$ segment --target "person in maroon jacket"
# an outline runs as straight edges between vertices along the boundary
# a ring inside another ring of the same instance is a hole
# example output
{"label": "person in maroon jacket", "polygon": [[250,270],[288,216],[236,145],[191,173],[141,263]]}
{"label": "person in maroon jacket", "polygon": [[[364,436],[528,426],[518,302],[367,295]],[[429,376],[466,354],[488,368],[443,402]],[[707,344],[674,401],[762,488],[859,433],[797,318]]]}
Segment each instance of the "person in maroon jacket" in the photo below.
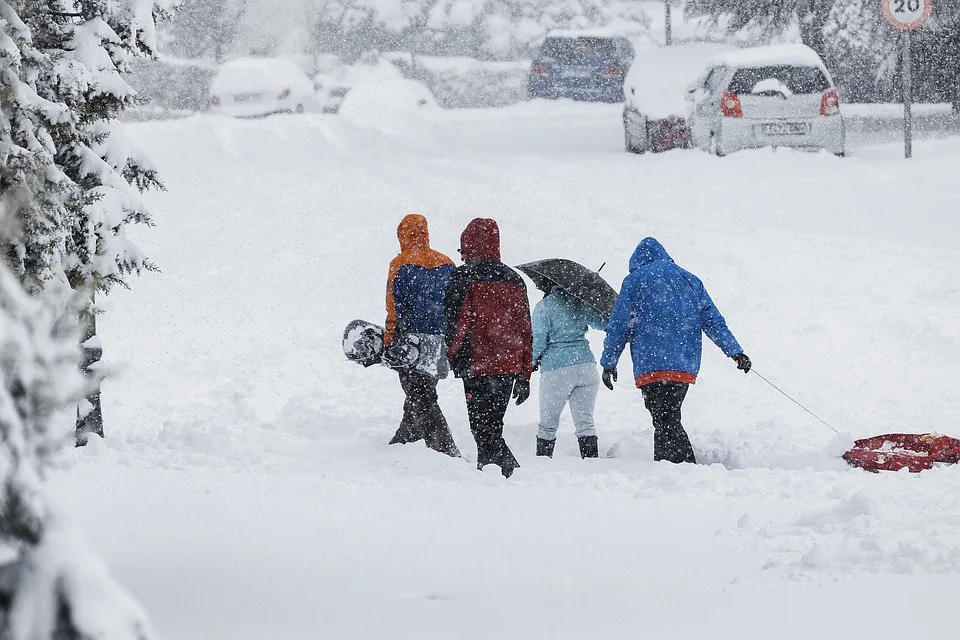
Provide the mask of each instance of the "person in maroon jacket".
{"label": "person in maroon jacket", "polygon": [[512,394],[518,406],[530,396],[529,382],[532,371],[532,333],[529,304],[524,282],[515,271],[500,261],[500,239],[498,225],[494,219],[478,218],[471,221],[461,235],[459,251],[464,263],[452,273],[446,287],[445,302],[447,356],[456,377],[462,378],[471,431],[476,441],[478,470],[489,464],[498,465],[506,478],[520,465],[503,438],[503,419]]}

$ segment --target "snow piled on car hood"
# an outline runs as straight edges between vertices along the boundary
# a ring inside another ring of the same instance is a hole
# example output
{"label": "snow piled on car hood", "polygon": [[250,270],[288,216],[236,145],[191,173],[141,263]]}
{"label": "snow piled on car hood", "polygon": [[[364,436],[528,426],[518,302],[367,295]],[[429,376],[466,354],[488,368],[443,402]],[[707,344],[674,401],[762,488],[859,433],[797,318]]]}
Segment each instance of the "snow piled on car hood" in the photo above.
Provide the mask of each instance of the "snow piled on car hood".
{"label": "snow piled on car hood", "polygon": [[624,88],[626,102],[650,119],[664,119],[670,117],[684,117],[688,111],[690,104],[686,99],[687,90],[706,68],[711,59],[720,54],[731,51],[731,44],[693,43],[645,50],[638,53],[627,75]]}

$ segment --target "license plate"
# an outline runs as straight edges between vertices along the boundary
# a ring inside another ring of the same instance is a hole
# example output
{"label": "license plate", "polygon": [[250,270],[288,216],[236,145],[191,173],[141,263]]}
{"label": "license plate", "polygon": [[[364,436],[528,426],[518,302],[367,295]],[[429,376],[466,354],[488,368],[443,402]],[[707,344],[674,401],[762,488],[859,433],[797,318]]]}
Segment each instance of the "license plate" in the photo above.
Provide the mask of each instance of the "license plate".
{"label": "license plate", "polygon": [[563,77],[578,78],[584,78],[593,75],[593,69],[588,67],[579,67],[575,68],[571,68],[565,69],[562,73]]}
{"label": "license plate", "polygon": [[246,93],[244,94],[237,94],[234,98],[235,102],[240,103],[257,102],[261,100],[262,94],[258,93]]}
{"label": "license plate", "polygon": [[811,127],[810,123],[794,122],[773,122],[771,123],[763,123],[755,126],[755,131],[761,135],[774,137],[777,136],[802,136],[807,134],[811,131]]}

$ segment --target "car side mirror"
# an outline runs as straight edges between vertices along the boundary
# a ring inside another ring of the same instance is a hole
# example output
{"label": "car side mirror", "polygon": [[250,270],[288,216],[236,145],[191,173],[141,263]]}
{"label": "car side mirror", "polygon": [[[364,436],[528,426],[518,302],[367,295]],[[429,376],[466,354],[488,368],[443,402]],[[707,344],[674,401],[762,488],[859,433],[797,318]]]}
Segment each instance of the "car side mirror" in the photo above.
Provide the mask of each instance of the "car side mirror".
{"label": "car side mirror", "polygon": [[685,93],[685,99],[688,101],[694,101],[697,95],[699,88],[695,85],[688,87]]}

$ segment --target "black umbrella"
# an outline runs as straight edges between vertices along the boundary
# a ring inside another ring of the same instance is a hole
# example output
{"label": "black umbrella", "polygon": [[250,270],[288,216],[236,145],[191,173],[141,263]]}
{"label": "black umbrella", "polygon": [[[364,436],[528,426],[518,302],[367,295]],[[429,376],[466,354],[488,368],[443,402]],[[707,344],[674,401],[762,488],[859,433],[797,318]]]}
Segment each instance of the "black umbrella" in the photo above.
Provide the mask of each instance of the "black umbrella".
{"label": "black umbrella", "polygon": [[609,321],[618,294],[599,274],[571,260],[556,258],[530,262],[516,267],[529,277],[539,289],[548,289],[552,286],[557,286],[573,297],[588,305],[598,312],[604,320]]}

